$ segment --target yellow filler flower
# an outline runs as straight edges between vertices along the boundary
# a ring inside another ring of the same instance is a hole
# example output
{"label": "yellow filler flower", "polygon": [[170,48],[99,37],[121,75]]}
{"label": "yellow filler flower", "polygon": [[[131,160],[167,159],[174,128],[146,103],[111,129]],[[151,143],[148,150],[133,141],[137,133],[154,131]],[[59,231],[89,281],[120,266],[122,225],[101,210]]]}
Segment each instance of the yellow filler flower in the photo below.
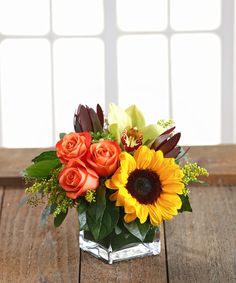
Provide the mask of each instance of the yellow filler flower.
{"label": "yellow filler flower", "polygon": [[183,174],[182,170],[175,162],[175,158],[164,158],[162,151],[157,151],[151,150],[146,146],[141,146],[135,151],[134,156],[126,152],[122,152],[120,155],[120,166],[114,174],[111,179],[108,179],[105,184],[110,189],[116,190],[117,191],[110,196],[110,201],[116,201],[116,206],[123,206],[125,213],[124,219],[127,224],[139,217],[140,223],[146,222],[149,216],[151,224],[157,226],[161,224],[162,220],[169,220],[173,218],[173,216],[178,214],[178,209],[180,209],[182,204],[180,197],[177,195],[183,193],[184,185],[182,182]]}

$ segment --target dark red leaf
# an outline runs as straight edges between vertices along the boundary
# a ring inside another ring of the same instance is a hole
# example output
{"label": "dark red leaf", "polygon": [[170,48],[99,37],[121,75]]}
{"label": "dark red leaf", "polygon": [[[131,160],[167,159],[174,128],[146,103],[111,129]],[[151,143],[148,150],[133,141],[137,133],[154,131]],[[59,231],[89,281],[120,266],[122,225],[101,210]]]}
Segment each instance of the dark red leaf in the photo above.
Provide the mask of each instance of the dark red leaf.
{"label": "dark red leaf", "polygon": [[77,113],[79,120],[79,122],[81,126],[81,130],[84,131],[88,131],[88,132],[93,130],[92,124],[90,118],[89,114],[88,109],[86,109],[82,104],[81,107],[79,106],[81,108],[77,109],[80,111]]}
{"label": "dark red leaf", "polygon": [[96,108],[97,115],[99,119],[100,123],[103,129],[104,125],[104,114],[102,109],[100,105],[98,103],[97,106],[97,110]]}
{"label": "dark red leaf", "polygon": [[181,133],[178,133],[173,136],[165,143],[157,149],[162,151],[164,155],[171,151],[177,144],[181,136]]}
{"label": "dark red leaf", "polygon": [[96,113],[92,108],[90,108],[88,109],[92,125],[93,129],[93,132],[102,132],[103,128],[102,127],[99,119],[97,114]]}
{"label": "dark red leaf", "polygon": [[173,158],[176,158],[179,154],[181,150],[181,148],[180,147],[176,147],[174,148],[169,152],[166,154],[165,155],[166,158],[171,158],[169,157]]}
{"label": "dark red leaf", "polygon": [[73,125],[74,123],[74,128],[75,132],[81,132],[82,131],[81,128],[77,114],[75,112],[74,116]]}
{"label": "dark red leaf", "polygon": [[167,134],[165,135],[160,135],[154,142],[151,147],[153,149],[158,150],[159,147],[166,143],[169,137],[171,137],[171,135]]}
{"label": "dark red leaf", "polygon": [[162,136],[163,135],[172,133],[175,128],[175,126],[173,127],[168,129],[159,136]]}

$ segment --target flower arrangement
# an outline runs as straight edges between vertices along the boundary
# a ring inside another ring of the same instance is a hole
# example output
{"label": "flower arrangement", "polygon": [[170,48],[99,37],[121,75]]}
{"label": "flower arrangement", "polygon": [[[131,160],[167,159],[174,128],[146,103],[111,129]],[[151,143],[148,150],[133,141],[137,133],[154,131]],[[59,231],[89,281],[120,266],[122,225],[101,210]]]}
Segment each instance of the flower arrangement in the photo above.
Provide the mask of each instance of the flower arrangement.
{"label": "flower arrangement", "polygon": [[66,217],[68,210],[74,207],[78,210],[80,229],[87,240],[99,243],[101,246],[115,250],[134,243],[153,243],[156,233],[163,220],[169,220],[179,213],[185,211],[192,211],[189,200],[189,184],[193,182],[201,182],[198,177],[208,175],[207,171],[196,164],[187,162],[184,149],[178,145],[181,134],[174,131],[173,121],[159,120],[156,124],[146,125],[142,112],[134,105],[125,110],[112,103],[109,107],[108,116],[106,120],[99,104],[96,110],[80,104],[74,116],[74,132],[66,134],[61,134],[55,150],[44,152],[32,160],[33,164],[25,170],[24,175],[27,182],[32,182],[26,190],[29,205],[37,205],[42,202],[46,203],[42,216],[43,222],[51,213],[54,217],[54,223],[56,227],[60,225]]}

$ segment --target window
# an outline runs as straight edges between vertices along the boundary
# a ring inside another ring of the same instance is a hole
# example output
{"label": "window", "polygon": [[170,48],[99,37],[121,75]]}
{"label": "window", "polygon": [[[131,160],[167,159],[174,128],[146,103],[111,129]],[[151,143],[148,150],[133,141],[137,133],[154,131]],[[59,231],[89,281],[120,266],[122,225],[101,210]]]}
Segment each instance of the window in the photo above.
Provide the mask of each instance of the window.
{"label": "window", "polygon": [[81,103],[95,106],[99,102],[107,111],[109,102],[117,102],[123,107],[136,103],[144,112],[149,124],[160,118],[173,118],[182,134],[181,144],[211,144],[235,142],[236,133],[233,115],[234,100],[233,89],[233,0],[223,1],[217,0],[80,0],[0,0],[0,146],[15,147],[44,147],[54,145],[60,132],[73,132],[73,114],[77,105]]}

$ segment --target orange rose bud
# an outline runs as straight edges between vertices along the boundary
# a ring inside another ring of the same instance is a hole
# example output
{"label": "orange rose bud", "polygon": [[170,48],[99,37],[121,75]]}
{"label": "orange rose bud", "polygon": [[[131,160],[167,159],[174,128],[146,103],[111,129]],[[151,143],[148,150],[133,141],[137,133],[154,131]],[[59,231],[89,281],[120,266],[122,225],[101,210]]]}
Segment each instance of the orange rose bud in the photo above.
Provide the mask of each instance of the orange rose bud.
{"label": "orange rose bud", "polygon": [[57,142],[56,147],[57,155],[61,162],[67,164],[70,159],[77,158],[84,158],[87,153],[89,146],[90,146],[92,137],[91,136],[88,132],[83,132],[79,133],[70,133],[64,136],[61,140]]}
{"label": "orange rose bud", "polygon": [[99,176],[104,177],[109,176],[115,172],[119,165],[119,154],[121,153],[121,149],[119,145],[114,141],[109,140],[106,140],[95,143],[94,143],[90,146],[89,153],[87,157],[87,162],[90,166],[92,168],[96,171]]}
{"label": "orange rose bud", "polygon": [[67,165],[62,170],[59,175],[59,183],[62,188],[66,191],[66,195],[70,198],[75,199],[80,196],[84,196],[87,192],[89,190],[94,190],[98,187],[99,183],[99,178],[96,172],[90,168],[86,166],[84,162],[79,159],[74,159],[70,161],[69,161]]}

